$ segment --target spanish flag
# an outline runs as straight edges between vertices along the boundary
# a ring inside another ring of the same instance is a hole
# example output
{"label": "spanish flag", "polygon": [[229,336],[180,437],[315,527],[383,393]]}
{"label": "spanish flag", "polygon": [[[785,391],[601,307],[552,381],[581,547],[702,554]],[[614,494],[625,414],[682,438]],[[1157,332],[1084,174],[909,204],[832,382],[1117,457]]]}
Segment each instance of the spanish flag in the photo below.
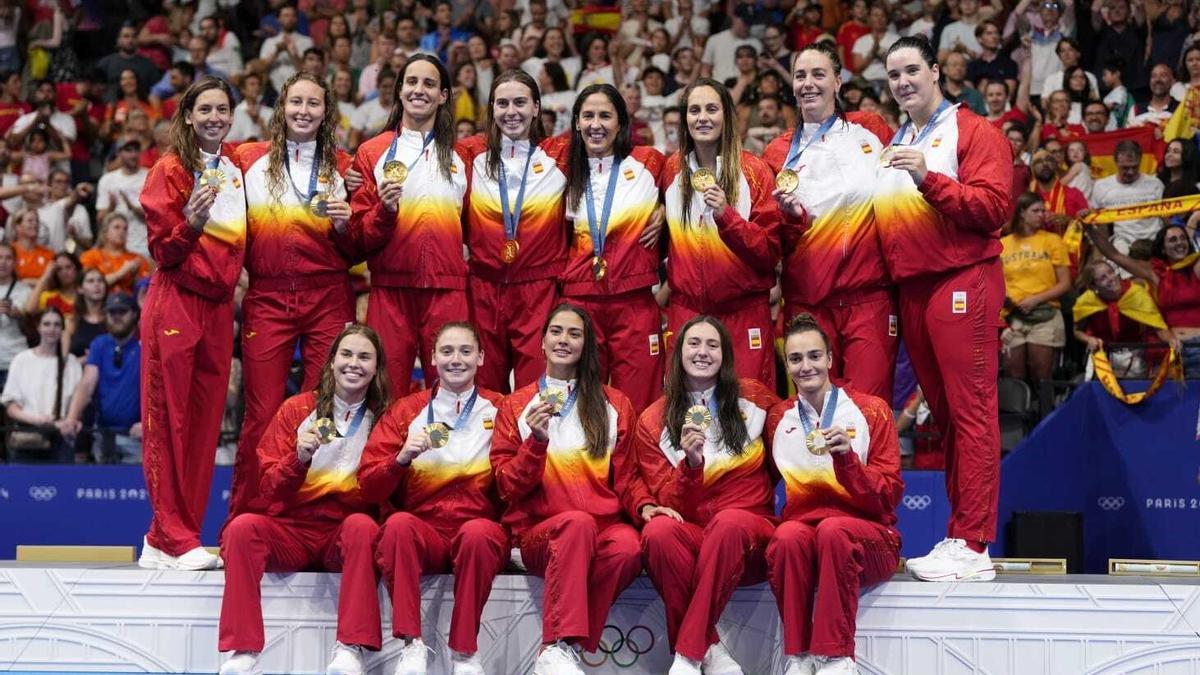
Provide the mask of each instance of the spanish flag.
{"label": "spanish flag", "polygon": [[[1149,291],[1143,285],[1129,283],[1126,290],[1117,302],[1117,308],[1119,313],[1141,324],[1154,329],[1165,329],[1167,326]],[[1093,290],[1088,290],[1077,299],[1073,309],[1073,321],[1078,323],[1099,312],[1107,311],[1108,306]]]}
{"label": "spanish flag", "polygon": [[1191,140],[1194,136],[1196,131],[1200,126],[1200,88],[1189,86],[1183,100],[1165,126],[1163,135],[1165,144],[1177,139]]}
{"label": "spanish flag", "polygon": [[576,36],[592,32],[615,34],[621,27],[621,13],[619,7],[608,7],[598,6],[585,8],[570,11],[570,23]]}
{"label": "spanish flag", "polygon": [[1113,154],[1118,143],[1124,140],[1132,140],[1137,142],[1143,152],[1140,169],[1143,174],[1152,174],[1156,172],[1166,144],[1155,137],[1154,126],[1141,126],[1094,134],[1088,134],[1080,137],[1087,147],[1092,159],[1092,177],[1097,180],[1116,173],[1116,166]]}

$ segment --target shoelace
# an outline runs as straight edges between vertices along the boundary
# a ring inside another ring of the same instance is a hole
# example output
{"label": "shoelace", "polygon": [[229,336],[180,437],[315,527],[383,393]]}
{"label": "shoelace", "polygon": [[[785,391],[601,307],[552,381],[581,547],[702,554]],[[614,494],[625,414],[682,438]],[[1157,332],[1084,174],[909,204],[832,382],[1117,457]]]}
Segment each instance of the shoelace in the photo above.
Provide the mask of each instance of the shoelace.
{"label": "shoelace", "polygon": [[434,650],[425,643],[423,641],[419,643],[415,640],[406,645],[402,650],[401,659],[408,657],[411,653],[415,655],[418,654],[425,656],[421,652],[422,649],[430,655],[436,656],[436,651]]}

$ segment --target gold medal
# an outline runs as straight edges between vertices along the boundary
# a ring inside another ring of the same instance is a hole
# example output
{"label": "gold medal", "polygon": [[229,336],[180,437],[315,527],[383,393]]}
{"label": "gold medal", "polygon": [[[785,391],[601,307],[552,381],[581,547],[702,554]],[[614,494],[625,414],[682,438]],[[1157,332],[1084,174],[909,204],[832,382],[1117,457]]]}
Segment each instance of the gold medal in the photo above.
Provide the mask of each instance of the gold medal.
{"label": "gold medal", "polygon": [[329,443],[336,437],[337,433],[335,422],[330,418],[318,418],[313,425],[313,429],[317,434],[320,445],[325,445]]}
{"label": "gold medal", "polygon": [[690,424],[698,427],[703,430],[707,429],[713,421],[711,412],[708,407],[701,405],[693,405],[686,411],[684,420],[686,424]]}
{"label": "gold medal", "polygon": [[567,396],[563,390],[555,388],[546,388],[539,393],[540,400],[544,403],[551,405],[554,414],[559,414],[565,405]]}
{"label": "gold medal", "polygon": [[385,180],[395,183],[402,184],[404,183],[409,173],[408,168],[404,163],[397,160],[393,160],[385,163],[383,167],[383,173]]}
{"label": "gold medal", "polygon": [[320,192],[312,196],[308,205],[309,210],[312,214],[323,218],[328,216],[329,196],[325,193]]}
{"label": "gold medal", "polygon": [[592,260],[592,273],[595,281],[602,281],[606,276],[608,267],[606,259],[599,256],[594,256]]}
{"label": "gold medal", "polygon": [[808,433],[805,440],[807,449],[814,455],[824,455],[828,454],[827,441],[820,429],[815,429]]}
{"label": "gold medal", "polygon": [[199,183],[199,187],[210,187],[219,192],[221,189],[225,180],[225,175],[219,168],[208,168],[201,172]]}
{"label": "gold medal", "polygon": [[435,422],[424,428],[428,435],[430,446],[435,449],[444,447],[450,439],[451,430],[447,425],[441,422]]}
{"label": "gold medal", "polygon": [[520,248],[519,244],[516,240],[508,239],[505,242],[502,248],[501,257],[504,263],[509,264],[515,261],[518,255]]}
{"label": "gold medal", "polygon": [[880,165],[885,168],[889,168],[895,152],[894,146],[887,146],[881,151],[880,158]]}
{"label": "gold medal", "polygon": [[775,181],[777,189],[787,193],[793,192],[799,186],[799,178],[797,173],[790,169],[783,169],[777,176]]}
{"label": "gold medal", "polygon": [[691,181],[693,189],[697,192],[702,192],[708,188],[717,184],[717,178],[713,171],[706,168],[700,168],[692,174]]}

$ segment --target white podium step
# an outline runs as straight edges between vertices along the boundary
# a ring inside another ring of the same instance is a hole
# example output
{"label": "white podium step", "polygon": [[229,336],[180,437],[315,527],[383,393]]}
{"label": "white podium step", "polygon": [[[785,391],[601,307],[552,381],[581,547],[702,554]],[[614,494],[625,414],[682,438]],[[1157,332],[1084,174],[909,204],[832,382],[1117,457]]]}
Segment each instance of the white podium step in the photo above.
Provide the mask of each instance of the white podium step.
{"label": "white podium step", "polygon": [[[861,601],[857,647],[859,668],[865,674],[1109,675],[1132,673],[1163,675],[1200,673],[1200,585],[1097,576],[1049,577],[1007,577],[987,584],[924,584],[899,577],[868,592]],[[0,566],[0,672],[215,673],[220,663],[215,642],[224,575],[219,572],[155,572],[126,567],[41,567],[13,564]],[[337,574],[267,575],[263,590],[267,643],[262,662],[268,673],[322,673],[333,644]],[[498,577],[486,608],[481,635],[481,654],[490,675],[523,675],[529,671],[541,636],[541,580],[517,576]],[[586,655],[589,673],[634,675],[666,673],[669,664],[661,602],[645,577],[625,592],[614,607],[605,637],[610,652]],[[738,590],[724,615],[719,632],[748,675],[781,674],[778,618],[771,590],[762,585]],[[430,675],[447,674],[449,653],[445,643],[452,600],[452,578],[430,576],[422,586],[426,640],[436,652]],[[371,675],[389,675],[400,645],[390,640],[368,662]],[[384,598],[385,634],[390,633],[390,607]]]}

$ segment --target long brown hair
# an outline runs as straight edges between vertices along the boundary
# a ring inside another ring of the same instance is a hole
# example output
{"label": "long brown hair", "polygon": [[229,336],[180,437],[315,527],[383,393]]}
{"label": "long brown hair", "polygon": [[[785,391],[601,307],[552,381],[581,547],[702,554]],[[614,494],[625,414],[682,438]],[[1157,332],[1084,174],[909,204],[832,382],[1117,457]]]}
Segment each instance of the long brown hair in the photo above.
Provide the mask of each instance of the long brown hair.
{"label": "long brown hair", "polygon": [[618,127],[613,146],[613,167],[617,167],[632,150],[632,143],[630,117],[623,98],[614,86],[604,83],[595,83],[584,88],[576,97],[572,112],[571,133],[568,166],[568,185],[567,200],[571,208],[577,208],[586,190],[586,186],[591,179],[591,171],[587,153],[587,148],[578,125],[583,105],[593,95],[600,94],[607,98],[616,111]]}
{"label": "long brown hair", "polygon": [[399,133],[403,115],[403,103],[401,95],[404,80],[408,69],[417,62],[426,62],[432,64],[439,74],[439,89],[446,94],[446,101],[437,107],[433,129],[435,150],[438,157],[438,164],[444,178],[448,181],[452,180],[451,170],[455,135],[452,107],[451,86],[451,78],[445,66],[436,56],[421,53],[411,56],[398,76],[394,87],[393,106],[385,128]]}
{"label": "long brown hair", "polygon": [[172,120],[170,132],[171,145],[168,151],[177,155],[184,167],[192,171],[202,171],[204,167],[199,150],[194,137],[194,130],[187,122],[187,114],[192,112],[199,96],[209,90],[218,89],[226,94],[231,110],[233,106],[234,98],[230,85],[223,80],[209,75],[190,85],[183,95]]}
{"label": "long brown hair", "polygon": [[1016,201],[1014,213],[1007,232],[1016,235],[1020,232],[1025,212],[1027,210],[1034,205],[1044,201],[1043,197],[1038,193],[1030,191],[1020,194]]}
{"label": "long brown hair", "polygon": [[576,404],[587,443],[587,453],[594,458],[601,458],[606,455],[608,443],[608,423],[607,400],[602,389],[602,379],[594,326],[587,312],[582,307],[566,302],[562,302],[552,309],[545,321],[542,332],[544,338],[554,317],[563,312],[572,312],[581,319],[584,329],[584,341],[580,360],[576,369],[576,385],[577,389]]}
{"label": "long brown hair", "polygon": [[319,164],[318,174],[332,183],[332,177],[337,171],[337,143],[335,135],[340,122],[340,115],[337,101],[329,84],[305,71],[299,71],[291,76],[283,86],[270,122],[271,143],[269,153],[267,173],[269,194],[273,197],[272,208],[279,204],[284,191],[285,157],[287,150],[287,127],[284,108],[290,88],[302,80],[322,88],[325,107],[324,119],[318,129],[316,139]]}
{"label": "long brown hair", "polygon": [[708,87],[717,92],[723,109],[723,124],[718,150],[721,166],[716,182],[725,193],[727,202],[731,205],[737,205],[741,178],[741,157],[742,145],[735,128],[736,112],[730,93],[724,85],[710,78],[699,78],[687,86],[680,98],[682,110],[680,120],[679,176],[682,206],[681,221],[686,225],[689,219],[693,190],[691,183],[692,173],[688,157],[697,147],[688,130],[687,117],[688,102],[692,93],[700,87]]}
{"label": "long brown hair", "polygon": [[546,134],[540,117],[541,101],[539,86],[531,77],[521,69],[510,69],[501,74],[493,80],[488,101],[485,126],[488,151],[486,161],[488,178],[498,180],[502,142],[500,130],[495,120],[494,107],[496,92],[499,85],[509,82],[516,82],[526,87],[530,92],[531,98],[537,109],[532,119],[529,131],[529,140],[532,151],[545,138]]}
{"label": "long brown hair", "polygon": [[317,397],[316,418],[331,418],[333,414],[334,397],[336,388],[332,368],[332,364],[342,341],[349,335],[361,335],[371,342],[376,352],[376,372],[373,377],[364,403],[373,414],[372,425],[379,420],[389,404],[390,385],[387,374],[386,358],[382,343],[377,333],[365,324],[351,323],[343,329],[332,343],[328,357],[322,368],[317,389],[315,391]]}
{"label": "long brown hair", "polygon": [[665,389],[666,404],[664,408],[662,421],[673,447],[681,449],[681,430],[687,410],[693,404],[687,388],[682,353],[688,331],[694,326],[703,323],[714,327],[720,338],[722,359],[714,394],[718,405],[716,419],[720,435],[720,442],[732,454],[741,456],[749,439],[749,435],[739,407],[740,387],[735,368],[732,340],[725,326],[717,318],[707,315],[698,315],[686,322],[679,332],[672,352]]}

